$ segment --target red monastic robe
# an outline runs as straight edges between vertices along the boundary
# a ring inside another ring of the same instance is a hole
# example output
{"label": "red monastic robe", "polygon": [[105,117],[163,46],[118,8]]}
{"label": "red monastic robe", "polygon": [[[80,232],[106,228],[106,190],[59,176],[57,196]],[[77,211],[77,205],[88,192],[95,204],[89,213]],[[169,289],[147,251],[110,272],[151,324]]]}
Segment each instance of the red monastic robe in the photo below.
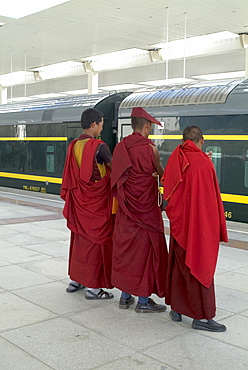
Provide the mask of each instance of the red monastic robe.
{"label": "red monastic robe", "polygon": [[135,132],[122,140],[116,147],[113,155],[111,184],[113,196],[118,200],[118,206],[113,237],[113,251],[112,282],[114,286],[127,293],[133,294],[137,296],[150,296],[153,292],[162,298],[165,294],[165,286],[168,255],[164,233],[164,227],[160,208],[158,205],[158,188],[157,179],[151,175],[156,169],[154,154],[151,145],[155,145],[151,141],[140,134]]}
{"label": "red monastic robe", "polygon": [[170,221],[171,235],[168,276],[166,294],[166,303],[171,305],[173,310],[196,319],[212,319],[215,315],[215,300],[213,279],[216,266],[220,241],[227,241],[227,233],[223,205],[221,200],[219,187],[214,165],[207,155],[202,151],[191,141],[187,140],[182,146],[178,146],[173,152],[169,159],[163,175],[164,189],[164,198],[168,201],[166,212]]}
{"label": "red monastic robe", "polygon": [[110,189],[110,172],[106,165],[106,175],[100,180],[96,182],[90,181],[92,175],[94,163],[98,146],[104,142],[91,138],[85,145],[83,151],[81,164],[79,169],[73,150],[74,146],[78,139],[74,140],[69,146],[64,170],[61,192],[61,198],[65,200],[65,204],[63,214],[67,221],[67,226],[71,231],[71,238],[69,262],[69,274],[71,279],[83,285],[93,288],[112,288],[111,279],[112,239],[113,224],[111,212],[112,200]]}

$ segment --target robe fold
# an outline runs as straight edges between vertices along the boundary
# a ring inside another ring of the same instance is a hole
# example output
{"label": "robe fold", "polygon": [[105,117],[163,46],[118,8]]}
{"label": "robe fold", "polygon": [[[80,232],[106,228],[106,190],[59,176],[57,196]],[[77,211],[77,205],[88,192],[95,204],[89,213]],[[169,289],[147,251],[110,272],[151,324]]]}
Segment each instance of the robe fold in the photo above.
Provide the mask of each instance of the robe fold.
{"label": "robe fold", "polygon": [[92,180],[93,167],[96,159],[96,153],[100,144],[105,144],[100,140],[89,138],[84,146],[79,168],[78,163],[79,158],[75,158],[74,147],[79,139],[74,140],[69,146],[64,169],[61,191],[61,197],[65,202],[63,214],[67,221],[67,226],[71,231],[71,237],[69,263],[69,274],[71,279],[88,287],[95,288],[112,288],[111,279],[112,239],[113,224],[111,211],[112,207],[112,199],[110,191],[110,171],[106,165],[106,175],[98,181],[94,182]]}
{"label": "robe fold", "polygon": [[166,303],[171,304],[172,310],[197,319],[210,319],[214,317],[215,309],[215,302],[213,280],[216,267],[220,241],[227,241],[227,233],[223,205],[221,200],[219,187],[214,165],[207,155],[203,152],[191,141],[187,140],[183,145],[176,148],[171,155],[166,166],[162,180],[164,184],[164,199],[168,201],[166,212],[170,221],[171,237],[169,256],[169,262],[166,296]]}
{"label": "robe fold", "polygon": [[138,133],[133,133],[121,141],[116,147],[114,151],[112,166],[111,184],[113,196],[117,199],[118,203],[113,239],[113,253],[112,282],[114,286],[127,293],[133,294],[137,296],[150,296],[153,292],[162,298],[165,293],[165,285],[168,255],[164,233],[164,227],[160,208],[158,205],[158,187],[157,180],[152,174],[156,171],[156,167],[154,153],[151,145],[155,145],[151,141]]}

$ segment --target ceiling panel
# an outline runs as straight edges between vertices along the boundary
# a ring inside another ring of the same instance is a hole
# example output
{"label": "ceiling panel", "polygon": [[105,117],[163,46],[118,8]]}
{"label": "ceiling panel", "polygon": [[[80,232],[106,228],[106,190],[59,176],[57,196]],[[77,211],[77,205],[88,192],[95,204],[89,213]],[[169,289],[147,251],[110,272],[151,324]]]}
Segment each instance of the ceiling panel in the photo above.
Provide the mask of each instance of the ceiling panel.
{"label": "ceiling panel", "polygon": [[[0,28],[0,74],[10,73],[12,60],[12,71],[24,70],[24,61],[26,57],[26,70],[39,66],[71,60],[80,60],[81,58],[135,47],[149,50],[155,44],[166,41],[167,33],[167,14],[169,19],[168,32],[169,41],[183,38],[186,18],[186,31],[187,37],[202,35],[226,30],[237,33],[248,32],[248,0],[140,0],[72,0],[66,3],[20,19],[13,19],[0,16],[0,22],[6,23]],[[218,68],[226,70],[235,68],[230,58],[222,58],[222,65]],[[244,59],[244,53],[240,53],[240,57]]]}

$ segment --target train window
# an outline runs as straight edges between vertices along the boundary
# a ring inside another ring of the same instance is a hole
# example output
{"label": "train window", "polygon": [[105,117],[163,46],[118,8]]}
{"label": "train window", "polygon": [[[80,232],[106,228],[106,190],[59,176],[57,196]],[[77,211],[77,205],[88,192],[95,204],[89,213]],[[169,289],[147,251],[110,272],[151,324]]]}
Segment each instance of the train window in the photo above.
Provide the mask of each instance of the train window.
{"label": "train window", "polygon": [[221,164],[222,154],[221,147],[217,146],[207,146],[205,150],[206,154],[207,153],[211,151],[212,151],[212,160],[215,166],[216,172],[218,179],[219,184],[221,180]]}
{"label": "train window", "polygon": [[133,131],[131,126],[130,124],[126,125],[127,124],[123,125],[122,126],[122,138],[123,138],[131,134],[132,134]]}
{"label": "train window", "polygon": [[47,172],[53,173],[55,169],[55,149],[54,145],[48,145],[46,148],[46,166]]}
{"label": "train window", "polygon": [[246,149],[245,158],[245,174],[244,183],[245,187],[247,187],[248,189],[248,149]]}

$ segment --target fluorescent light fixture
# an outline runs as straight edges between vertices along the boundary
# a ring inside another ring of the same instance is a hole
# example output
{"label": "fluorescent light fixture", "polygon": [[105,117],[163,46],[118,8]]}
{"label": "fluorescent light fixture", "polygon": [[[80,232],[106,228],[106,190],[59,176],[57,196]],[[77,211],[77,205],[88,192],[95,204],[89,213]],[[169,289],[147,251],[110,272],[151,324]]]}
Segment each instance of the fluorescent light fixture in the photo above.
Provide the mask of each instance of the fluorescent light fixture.
{"label": "fluorescent light fixture", "polygon": [[38,67],[37,67],[30,69],[34,72],[38,73],[41,79],[43,80],[56,78],[72,76],[78,75],[85,74],[85,70],[82,62],[71,61],[67,61],[65,62],[57,63],[49,65]]}
{"label": "fluorescent light fixture", "polygon": [[194,80],[193,79],[181,78],[174,78],[172,79],[154,80],[155,81],[140,82],[140,84],[151,86],[162,86],[171,85],[184,84],[194,82]]}
{"label": "fluorescent light fixture", "polygon": [[95,72],[106,70],[119,69],[132,67],[151,63],[151,59],[150,56],[149,51],[141,49],[134,48],[128,49],[110,53],[94,56],[86,58],[82,58],[82,61],[89,62],[91,66]]}
{"label": "fluorescent light fixture", "polygon": [[199,75],[191,76],[196,79],[209,80],[225,79],[240,78],[245,78],[245,71],[238,71],[234,72],[230,72],[213,74]]}
{"label": "fluorescent light fixture", "polygon": [[39,12],[64,3],[69,1],[71,0],[44,0],[40,1],[30,0],[8,0],[6,1],[1,1],[0,8],[0,16],[1,16],[18,19],[26,16],[32,14]]}
{"label": "fluorescent light fixture", "polygon": [[164,60],[168,60],[179,59],[184,57],[201,56],[199,55],[216,54],[221,53],[229,51],[238,50],[242,48],[239,36],[238,34],[233,33],[226,31],[221,32],[199,36],[163,43],[152,45],[153,47],[160,48],[159,53]]}
{"label": "fluorescent light fixture", "polygon": [[23,84],[33,82],[35,81],[33,72],[17,71],[18,72],[9,73],[1,75],[0,76],[0,85],[5,86],[3,87],[8,87],[10,86]]}
{"label": "fluorescent light fixture", "polygon": [[[237,34],[227,31],[221,31],[223,32],[212,33],[214,34],[209,34],[187,38],[186,40],[194,42],[204,42],[202,41],[208,42],[212,42],[234,38],[238,36]],[[180,39],[182,40],[177,40],[166,43],[168,42],[166,42],[152,45],[153,47],[158,48],[165,48],[168,44],[172,45],[174,43],[180,42],[184,42],[184,39]]]}
{"label": "fluorescent light fixture", "polygon": [[100,89],[103,90],[108,90],[106,91],[115,90],[121,90],[136,89],[140,88],[140,85],[128,83],[127,84],[123,84],[107,86],[101,86]]}

